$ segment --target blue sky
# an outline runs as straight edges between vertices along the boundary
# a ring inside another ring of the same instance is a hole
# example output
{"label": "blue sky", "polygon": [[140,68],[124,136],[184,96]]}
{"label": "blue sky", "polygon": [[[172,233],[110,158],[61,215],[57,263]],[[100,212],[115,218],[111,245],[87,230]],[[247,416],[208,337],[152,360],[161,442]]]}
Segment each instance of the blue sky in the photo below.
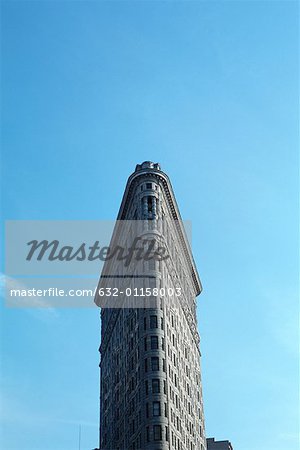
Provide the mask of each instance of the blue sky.
{"label": "blue sky", "polygon": [[[298,237],[297,233],[298,153],[298,84],[298,7],[296,2],[282,1],[181,1],[99,2],[80,1],[2,2],[2,159],[3,219],[62,219],[115,219],[127,178],[137,163],[150,159],[159,162],[171,178],[182,216],[193,222],[193,250],[204,289],[198,304],[207,436],[231,440],[235,450],[297,450],[298,376]],[[78,424],[82,424],[82,450],[97,447],[99,394],[98,349],[100,334],[99,314],[96,309],[18,310],[5,308],[1,302],[1,400],[2,448],[6,450],[70,450],[78,447]]]}

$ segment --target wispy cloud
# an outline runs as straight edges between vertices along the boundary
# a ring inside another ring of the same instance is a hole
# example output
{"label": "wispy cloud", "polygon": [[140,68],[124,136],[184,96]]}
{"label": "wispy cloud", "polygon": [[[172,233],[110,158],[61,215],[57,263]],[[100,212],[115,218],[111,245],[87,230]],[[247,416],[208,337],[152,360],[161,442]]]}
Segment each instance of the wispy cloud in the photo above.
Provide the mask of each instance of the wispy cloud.
{"label": "wispy cloud", "polygon": [[278,437],[280,440],[296,442],[298,443],[299,441],[299,433],[280,433],[278,436]]}
{"label": "wispy cloud", "polygon": [[[25,311],[32,316],[40,320],[46,320],[50,317],[58,317],[58,311],[49,304],[44,298],[42,299],[39,297],[22,297],[21,301],[17,296],[11,301],[9,306],[17,308],[24,308]],[[2,273],[0,273],[0,295],[3,300],[7,294],[7,290],[27,290],[28,288],[25,284],[18,279],[9,277]]]}

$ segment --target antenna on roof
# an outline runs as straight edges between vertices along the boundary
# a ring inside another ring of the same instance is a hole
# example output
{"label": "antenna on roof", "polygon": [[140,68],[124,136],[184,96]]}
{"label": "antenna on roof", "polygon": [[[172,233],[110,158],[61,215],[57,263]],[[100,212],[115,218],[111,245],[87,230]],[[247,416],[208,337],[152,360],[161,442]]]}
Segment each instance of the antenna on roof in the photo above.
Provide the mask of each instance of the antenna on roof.
{"label": "antenna on roof", "polygon": [[81,450],[81,424],[79,424],[79,434],[78,439],[79,439],[78,443],[79,445],[78,446],[79,450]]}

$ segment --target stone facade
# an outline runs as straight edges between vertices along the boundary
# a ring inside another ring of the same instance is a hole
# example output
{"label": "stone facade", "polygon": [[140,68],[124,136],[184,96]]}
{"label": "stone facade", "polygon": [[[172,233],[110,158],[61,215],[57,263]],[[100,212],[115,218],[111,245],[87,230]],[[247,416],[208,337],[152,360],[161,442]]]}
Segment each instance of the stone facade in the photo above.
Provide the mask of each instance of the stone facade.
{"label": "stone facade", "polygon": [[[101,308],[101,331],[100,434],[100,449],[106,450],[206,450],[206,445],[201,380],[199,338],[196,319],[196,296],[201,293],[202,288],[169,179],[157,163],[145,162],[137,166],[135,172],[129,177],[118,216],[118,221],[139,221],[147,235],[154,239],[157,245],[163,244],[168,251],[169,258],[164,261],[144,261],[141,269],[143,276],[135,276],[144,288],[157,289],[158,294],[142,299],[132,307]],[[128,285],[128,269],[116,261],[105,264],[99,283],[101,287],[114,286],[123,291]],[[176,297],[172,294],[176,288],[180,289],[181,295]],[[115,277],[111,279],[108,275],[113,270]],[[96,297],[96,304],[101,305],[101,299]],[[137,273],[137,269],[133,268],[131,273]]]}

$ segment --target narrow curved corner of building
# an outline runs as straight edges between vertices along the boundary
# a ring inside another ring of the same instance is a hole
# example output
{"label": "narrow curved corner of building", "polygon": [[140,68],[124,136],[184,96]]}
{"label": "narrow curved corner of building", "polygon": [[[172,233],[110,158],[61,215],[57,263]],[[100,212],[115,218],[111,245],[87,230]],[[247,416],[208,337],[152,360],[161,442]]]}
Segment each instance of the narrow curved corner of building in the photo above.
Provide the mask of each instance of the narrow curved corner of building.
{"label": "narrow curved corner of building", "polygon": [[[128,180],[118,216],[118,221],[138,221],[142,224],[143,232],[167,249],[168,258],[163,261],[143,261],[142,270],[137,278],[152,296],[142,299],[144,303],[131,307],[101,308],[100,383],[100,438],[99,449],[104,450],[168,450],[206,450],[200,359],[200,342],[196,319],[196,297],[201,293],[202,287],[170,181],[158,163],[147,161],[138,165]],[[108,286],[108,274],[113,268],[114,274],[109,285],[124,293],[129,280],[122,262],[105,264],[100,280]],[[174,295],[175,289],[181,294],[178,298]]]}

